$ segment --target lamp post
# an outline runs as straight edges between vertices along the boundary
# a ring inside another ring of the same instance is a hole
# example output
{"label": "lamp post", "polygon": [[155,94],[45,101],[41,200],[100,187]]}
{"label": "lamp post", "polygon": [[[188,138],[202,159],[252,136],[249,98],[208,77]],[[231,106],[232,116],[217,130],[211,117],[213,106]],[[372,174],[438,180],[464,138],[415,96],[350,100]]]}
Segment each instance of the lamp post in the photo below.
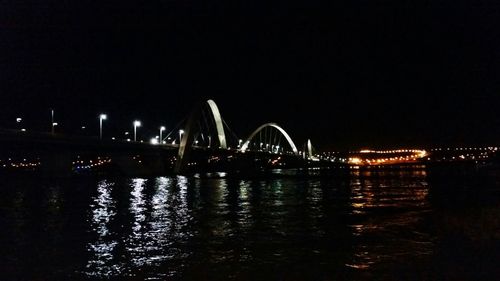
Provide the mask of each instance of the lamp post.
{"label": "lamp post", "polygon": [[17,129],[19,129],[23,126],[21,126],[22,118],[18,117],[17,119],[16,117]]}
{"label": "lamp post", "polygon": [[107,119],[107,115],[105,114],[100,114],[99,117],[99,124],[100,128],[99,135],[99,139],[102,139],[102,128],[103,120],[106,120]]}
{"label": "lamp post", "polygon": [[163,126],[160,127],[159,139],[159,143],[162,144],[163,142],[162,133],[166,128]]}
{"label": "lamp post", "polygon": [[137,137],[137,127],[140,127],[141,126],[141,122],[137,120],[136,119],[133,123],[134,129],[134,142],[138,141],[137,140],[136,135]]}
{"label": "lamp post", "polygon": [[51,129],[51,133],[54,134],[55,129],[54,127],[58,124],[54,122],[54,111],[55,110],[51,109],[51,122],[52,126]]}
{"label": "lamp post", "polygon": [[179,144],[180,144],[182,140],[182,136],[184,132],[184,130],[180,129],[179,132]]}

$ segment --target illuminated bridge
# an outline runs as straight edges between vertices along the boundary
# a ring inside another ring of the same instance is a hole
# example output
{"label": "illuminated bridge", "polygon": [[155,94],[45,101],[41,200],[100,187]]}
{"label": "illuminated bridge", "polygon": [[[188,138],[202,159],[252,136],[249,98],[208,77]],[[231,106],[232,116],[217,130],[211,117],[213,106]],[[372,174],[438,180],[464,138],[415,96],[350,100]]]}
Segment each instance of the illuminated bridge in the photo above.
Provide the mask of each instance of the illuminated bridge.
{"label": "illuminated bridge", "polygon": [[159,136],[146,143],[134,141],[63,135],[51,133],[37,133],[24,130],[0,130],[0,173],[23,172],[27,171],[51,175],[93,174],[97,173],[135,175],[141,176],[210,171],[229,171],[248,172],[263,171],[280,168],[296,168],[327,167],[332,168],[383,166],[410,164],[453,162],[467,161],[475,163],[492,159],[498,159],[499,147],[475,148],[470,147],[450,148],[380,150],[363,150],[355,152],[337,153],[316,153],[310,139],[298,147],[295,141],[283,127],[275,123],[266,123],[259,126],[245,138],[239,138],[231,129],[223,118],[217,104],[211,99],[196,105],[190,113],[169,132],[163,133],[162,128]]}
{"label": "illuminated bridge", "polygon": [[147,143],[118,140],[100,139],[93,137],[79,137],[45,133],[38,133],[15,130],[0,131],[0,144],[4,148],[0,153],[0,171],[6,172],[22,170],[60,175],[85,173],[98,171],[138,175],[177,173],[196,171],[228,170],[251,171],[258,169],[266,169],[296,167],[303,167],[311,164],[316,157],[312,154],[311,144],[304,152],[299,151],[295,142],[283,127],[275,123],[267,123],[258,127],[244,139],[239,138],[231,129],[223,118],[217,104],[211,99],[196,105],[190,114],[168,133]]}

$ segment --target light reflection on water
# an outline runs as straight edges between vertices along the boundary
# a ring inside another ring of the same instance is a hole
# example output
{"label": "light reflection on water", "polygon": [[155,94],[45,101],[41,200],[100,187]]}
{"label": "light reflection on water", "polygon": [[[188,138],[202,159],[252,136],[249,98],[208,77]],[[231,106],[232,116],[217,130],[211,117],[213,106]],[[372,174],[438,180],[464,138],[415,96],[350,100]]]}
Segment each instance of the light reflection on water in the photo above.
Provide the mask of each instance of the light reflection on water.
{"label": "light reflection on water", "polygon": [[[363,177],[353,178],[350,183],[351,189],[350,199],[353,217],[369,217],[362,222],[350,225],[353,237],[361,242],[355,244],[352,260],[345,265],[360,270],[366,270],[375,264],[379,264],[400,258],[409,259],[418,252],[419,259],[424,255],[431,255],[433,244],[429,235],[423,237],[419,233],[411,231],[425,213],[431,211],[427,200],[428,190],[425,171],[416,170],[413,174],[406,171],[393,171],[385,174],[388,178],[375,177],[370,170],[359,173]],[[382,214],[374,216],[374,212]],[[390,210],[400,210],[394,212]],[[404,236],[400,234],[406,232]],[[376,239],[382,237],[384,239]]]}
{"label": "light reflection on water", "polygon": [[[288,170],[285,178],[253,179],[233,178],[230,174],[216,173],[211,177],[186,177],[182,176],[149,178],[92,180],[62,183],[47,183],[44,189],[26,189],[30,182],[16,183],[14,189],[1,188],[0,206],[5,214],[0,220],[3,231],[0,236],[4,251],[10,258],[2,263],[11,266],[0,269],[12,277],[4,280],[37,279],[41,272],[56,279],[80,279],[101,280],[126,278],[132,280],[194,279],[199,280],[241,279],[254,280],[351,280],[394,279],[394,272],[404,274],[406,267],[400,268],[399,264],[412,264],[415,260],[427,265],[435,254],[438,241],[436,225],[432,222],[440,217],[429,199],[430,184],[425,169],[419,168],[411,170],[355,170],[350,177],[342,178],[329,177],[293,178]],[[44,228],[44,235],[35,239],[33,233],[38,233]],[[22,268],[33,268],[37,262],[41,265],[30,271],[18,270]],[[48,261],[36,259],[40,252]],[[25,256],[29,256],[32,261],[22,262]],[[45,247],[35,246],[43,242],[48,242]]]}
{"label": "light reflection on water", "polygon": [[110,234],[109,224],[116,214],[115,207],[116,209],[115,203],[111,196],[113,184],[106,181],[102,181],[97,184],[97,196],[94,197],[90,206],[92,215],[90,222],[91,228],[96,234],[96,240],[88,244],[88,251],[93,258],[90,259],[86,267],[86,273],[90,276],[109,276],[121,273],[120,268],[113,261],[113,251],[118,243]]}
{"label": "light reflection on water", "polygon": [[[89,261],[89,275],[103,277],[124,275],[154,278],[182,276],[193,265],[189,258],[193,258],[195,263],[208,263],[228,271],[227,264],[263,263],[274,262],[281,263],[297,258],[292,256],[295,251],[308,251],[314,256],[328,255],[321,245],[303,245],[302,239],[310,239],[325,242],[333,232],[324,226],[331,218],[334,222],[339,214],[327,214],[324,206],[335,202],[327,202],[324,193],[330,189],[339,189],[338,183],[318,180],[230,180],[224,175],[207,179],[181,177],[148,179],[132,179],[130,183],[129,208],[131,228],[116,231],[121,237],[110,238],[108,224],[115,214],[115,202],[110,198],[112,184],[101,182],[98,187],[97,204],[92,204],[94,230],[99,238],[91,244],[95,259]],[[389,242],[399,244],[396,248],[386,247],[386,239],[374,244],[370,237],[382,233],[388,236],[397,236],[398,229],[414,223],[415,214],[399,213],[384,216],[382,221],[365,217],[371,213],[389,208],[417,208],[418,213],[427,210],[426,202],[427,190],[425,175],[418,172],[405,179],[398,171],[399,178],[372,177],[370,172],[351,179],[349,195],[345,199],[347,208],[340,211],[348,214],[354,222],[361,218],[363,222],[347,225],[355,242],[350,257],[344,264],[348,268],[364,270],[393,256],[408,252],[406,241]],[[124,248],[124,252],[114,250],[118,243]],[[137,273],[147,267],[151,273]],[[210,269],[202,266],[201,270],[210,271]],[[346,238],[339,235],[336,239]],[[422,253],[428,252],[421,248]]]}

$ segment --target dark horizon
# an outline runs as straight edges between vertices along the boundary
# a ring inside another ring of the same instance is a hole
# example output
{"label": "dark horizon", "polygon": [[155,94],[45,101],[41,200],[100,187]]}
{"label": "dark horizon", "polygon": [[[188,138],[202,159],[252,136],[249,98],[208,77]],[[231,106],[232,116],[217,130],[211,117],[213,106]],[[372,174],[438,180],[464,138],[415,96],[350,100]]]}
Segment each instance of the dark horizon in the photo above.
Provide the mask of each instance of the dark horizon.
{"label": "dark horizon", "polygon": [[134,118],[143,121],[145,134],[153,134],[161,124],[171,128],[188,114],[197,101],[212,98],[216,101],[226,122],[242,139],[264,122],[277,122],[300,144],[310,137],[315,146],[323,150],[370,147],[374,148],[435,145],[496,144],[500,143],[500,116],[496,110],[500,101],[499,65],[500,35],[498,27],[500,7],[492,2],[469,4],[447,1],[436,4],[416,4],[391,1],[375,4],[362,1],[328,4],[292,2],[263,5],[256,3],[158,1],[138,4],[131,1],[95,4],[46,2],[42,4],[11,1],[0,5],[0,128],[14,128],[16,117],[22,117],[28,128],[49,130],[50,108],[55,108],[57,121],[61,123],[61,129],[68,132],[84,123],[96,136],[98,131],[98,113],[108,113],[105,134],[131,130]]}

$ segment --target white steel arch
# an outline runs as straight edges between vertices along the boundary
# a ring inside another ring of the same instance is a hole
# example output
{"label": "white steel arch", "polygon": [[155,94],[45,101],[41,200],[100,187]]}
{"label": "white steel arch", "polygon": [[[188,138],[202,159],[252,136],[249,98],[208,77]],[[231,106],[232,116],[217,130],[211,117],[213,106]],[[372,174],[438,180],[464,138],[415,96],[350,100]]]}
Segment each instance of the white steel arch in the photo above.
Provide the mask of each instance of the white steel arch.
{"label": "white steel arch", "polygon": [[222,118],[218,108],[216,104],[213,100],[209,99],[207,102],[211,110],[213,117],[215,121],[217,133],[220,145],[220,148],[224,149],[228,149],[227,148],[226,138],[222,121]]}
{"label": "white steel arch", "polygon": [[247,150],[250,143],[253,138],[263,129],[267,127],[273,127],[275,128],[284,136],[291,147],[294,153],[294,154],[298,155],[298,151],[293,141],[286,131],[277,124],[275,123],[266,123],[257,128],[247,139],[240,149],[241,152],[245,152]]}

